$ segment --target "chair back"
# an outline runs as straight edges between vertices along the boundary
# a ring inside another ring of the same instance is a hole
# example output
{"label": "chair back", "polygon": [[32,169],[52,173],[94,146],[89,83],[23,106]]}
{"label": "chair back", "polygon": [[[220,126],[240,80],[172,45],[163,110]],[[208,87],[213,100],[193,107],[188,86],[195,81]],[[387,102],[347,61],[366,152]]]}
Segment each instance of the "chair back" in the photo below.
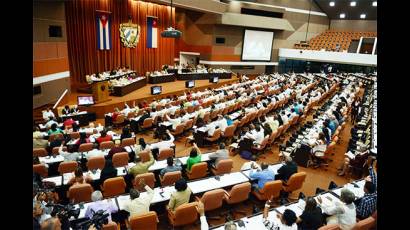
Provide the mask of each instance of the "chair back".
{"label": "chair back", "polygon": [[162,148],[164,149],[160,149],[159,154],[157,158],[158,161],[164,160],[168,158],[169,157],[173,157],[174,155],[174,150],[171,148]]}
{"label": "chair back", "polygon": [[70,136],[72,139],[76,139],[80,138],[80,133],[78,132],[72,132],[71,134],[70,132]]}
{"label": "chair back", "polygon": [[191,203],[182,204],[176,208],[174,213],[169,213],[168,217],[170,222],[172,226],[176,227],[177,226],[181,226],[195,223],[197,221],[198,217],[197,206],[197,202],[193,202]]}
{"label": "chair back", "polygon": [[280,192],[282,188],[282,181],[280,180],[276,180],[274,181],[270,181],[265,183],[264,187],[259,191],[263,196],[264,200],[280,197]]}
{"label": "chair back", "polygon": [[191,169],[191,172],[189,173],[187,173],[187,175],[190,180],[195,179],[201,178],[206,176],[208,172],[208,166],[206,162],[202,162],[200,163],[194,164]]}
{"label": "chair back", "polygon": [[78,166],[78,163],[75,161],[69,161],[67,162],[62,162],[59,164],[58,171],[61,175],[65,173],[67,173],[74,172]]}
{"label": "chair back", "polygon": [[359,221],[359,222],[356,223],[352,229],[353,230],[368,230],[373,228],[376,224],[376,219],[373,217],[371,216],[367,218]]}
{"label": "chair back", "polygon": [[85,184],[81,184],[75,185],[70,187],[68,191],[68,198],[69,198],[71,202],[75,203],[84,202],[89,202],[91,201],[91,197],[93,190],[92,186],[90,184],[86,183]]}
{"label": "chair back", "polygon": [[218,140],[221,136],[221,129],[219,128],[215,130],[212,137],[208,138],[206,138],[207,140],[213,142]]}
{"label": "chair back", "polygon": [[182,124],[178,124],[175,129],[176,130],[171,133],[174,135],[179,135],[183,133],[184,131],[184,127],[185,127],[183,123]]}
{"label": "chair back", "polygon": [[135,215],[130,217],[129,221],[131,229],[132,230],[157,230],[158,217],[155,211],[150,211],[150,212],[140,215]]}
{"label": "chair back", "polygon": [[204,210],[207,211],[214,210],[221,207],[222,206],[225,192],[223,189],[214,189],[216,190],[209,191],[204,193],[201,199],[201,200],[204,205]]}
{"label": "chair back", "polygon": [[82,153],[83,152],[88,152],[92,150],[93,148],[93,143],[84,143],[80,145],[78,151]]}
{"label": "chair back", "polygon": [[216,166],[216,170],[214,172],[215,175],[219,175],[223,174],[230,173],[233,167],[233,160],[231,159],[222,159],[224,160],[220,160]]}
{"label": "chair back", "polygon": [[115,124],[120,124],[124,123],[125,119],[125,115],[123,114],[119,114],[116,118],[116,120],[112,122]]}
{"label": "chair back", "polygon": [[[54,147],[52,150],[52,154],[54,155],[58,155],[59,153],[59,147]],[[65,146],[63,146],[62,150],[65,151],[67,151],[67,147]]]}
{"label": "chair back", "polygon": [[44,148],[34,148],[33,151],[33,157],[37,156],[38,157],[44,157],[48,155],[48,153],[46,149]]}
{"label": "chair back", "polygon": [[132,111],[127,114],[127,119],[130,119],[135,117],[135,112]]}
{"label": "chair back", "polygon": [[172,171],[174,172],[169,172],[165,173],[162,179],[161,180],[161,185],[163,186],[167,186],[174,185],[176,181],[182,178],[182,174],[181,171]]}
{"label": "chair back", "polygon": [[205,122],[209,122],[210,120],[210,112],[206,112],[204,115],[203,120]]}
{"label": "chair back", "polygon": [[234,133],[236,129],[236,125],[234,124],[231,125],[225,128],[225,130],[223,134],[223,137],[227,138],[235,136],[234,135]]}
{"label": "chair back", "polygon": [[249,195],[251,191],[251,186],[250,182],[245,182],[245,183],[234,185],[236,186],[233,186],[229,193],[229,197],[224,197],[227,199],[225,199],[228,204],[234,204],[242,202],[248,199]]}
{"label": "chair back", "polygon": [[59,139],[63,138],[63,134],[59,133],[55,134],[53,134],[49,136],[49,140],[47,141],[51,142],[58,138],[61,138]]}
{"label": "chair back", "polygon": [[103,186],[102,188],[104,197],[111,197],[123,194],[124,193],[125,193],[126,184],[124,179],[122,176],[118,176],[120,177],[109,178],[104,181]]}
{"label": "chair back", "polygon": [[109,222],[109,223],[102,226],[102,230],[117,230],[118,228],[117,224],[114,222]]}
{"label": "chair back", "polygon": [[112,158],[113,166],[116,167],[124,167],[128,165],[129,157],[128,152],[118,152],[120,153],[115,153]]}
{"label": "chair back", "polygon": [[328,224],[330,225],[326,225],[319,228],[318,230],[340,230],[340,227],[336,224]]}
{"label": "chair back", "polygon": [[34,165],[33,166],[33,173],[37,173],[41,176],[43,177],[47,177],[48,175],[48,171],[47,167],[43,164],[36,164]]}
{"label": "chair back", "polygon": [[126,138],[121,141],[121,147],[129,146],[134,145],[136,144],[135,139],[136,138],[132,137],[130,138]]}
{"label": "chair back", "polygon": [[302,188],[302,187],[307,175],[306,172],[297,172],[299,173],[294,173],[289,179],[287,183],[287,186],[284,187],[284,190],[287,192],[291,192]]}
{"label": "chair back", "polygon": [[145,162],[146,162],[150,160],[150,151],[148,150],[144,150],[140,152],[139,151],[138,155],[140,158],[142,163]]}
{"label": "chair back", "polygon": [[87,162],[87,168],[88,170],[99,169],[103,169],[105,165],[105,157],[103,156],[93,156],[95,157],[90,157]]}
{"label": "chair back", "polygon": [[140,186],[139,183],[141,179],[144,179],[145,184],[149,186],[149,187],[153,189],[155,186],[155,181],[156,181],[154,173],[150,172],[148,173],[140,174],[135,177],[133,181],[133,185],[134,189],[136,189],[140,191],[145,191],[144,187]]}
{"label": "chair back", "polygon": [[193,113],[194,111],[194,106],[188,106],[187,109],[187,113]]}
{"label": "chair back", "polygon": [[193,126],[194,120],[192,119],[190,119],[186,121],[184,125],[184,130],[188,130],[192,128]]}
{"label": "chair back", "polygon": [[153,118],[146,118],[143,123],[142,128],[147,129],[152,127],[153,123]]}
{"label": "chair back", "polygon": [[115,147],[115,145],[113,141],[103,141],[105,142],[101,142],[99,146],[100,151],[101,150],[110,149],[114,147]]}

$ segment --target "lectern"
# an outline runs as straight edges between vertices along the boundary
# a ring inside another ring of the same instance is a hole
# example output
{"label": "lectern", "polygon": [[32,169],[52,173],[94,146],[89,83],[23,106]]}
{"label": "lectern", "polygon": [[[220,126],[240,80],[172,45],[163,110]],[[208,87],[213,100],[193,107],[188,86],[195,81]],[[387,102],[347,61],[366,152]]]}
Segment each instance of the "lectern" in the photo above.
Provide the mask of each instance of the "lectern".
{"label": "lectern", "polygon": [[109,97],[109,92],[108,81],[102,81],[100,82],[94,82],[92,87],[93,95],[95,103],[99,103],[111,100],[107,97]]}

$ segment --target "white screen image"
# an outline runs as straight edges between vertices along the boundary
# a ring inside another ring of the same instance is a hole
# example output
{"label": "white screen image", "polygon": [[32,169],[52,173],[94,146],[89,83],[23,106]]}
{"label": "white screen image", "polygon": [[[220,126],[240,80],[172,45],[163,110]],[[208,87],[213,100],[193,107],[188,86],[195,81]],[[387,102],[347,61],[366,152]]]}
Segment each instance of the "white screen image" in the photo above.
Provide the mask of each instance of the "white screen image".
{"label": "white screen image", "polygon": [[195,82],[193,81],[189,81],[188,86],[190,87],[194,87],[195,86]]}
{"label": "white screen image", "polygon": [[78,99],[78,105],[90,105],[94,104],[94,101],[92,96],[79,96]]}
{"label": "white screen image", "polygon": [[249,30],[245,30],[244,38],[243,41],[242,60],[255,61],[270,61],[273,42],[274,33],[269,31],[261,31]]}
{"label": "white screen image", "polygon": [[161,87],[154,87],[153,90],[153,94],[160,94],[161,92]]}

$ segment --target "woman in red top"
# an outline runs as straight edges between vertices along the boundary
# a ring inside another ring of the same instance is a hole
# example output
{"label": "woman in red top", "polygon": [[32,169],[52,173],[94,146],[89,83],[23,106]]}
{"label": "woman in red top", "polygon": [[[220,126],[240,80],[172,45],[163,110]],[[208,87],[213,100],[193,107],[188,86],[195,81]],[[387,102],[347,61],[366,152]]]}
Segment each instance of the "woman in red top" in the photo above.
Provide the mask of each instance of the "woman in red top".
{"label": "woman in red top", "polygon": [[72,126],[73,122],[74,124],[75,122],[72,118],[68,118],[70,119],[66,119],[63,123],[65,128],[66,127]]}
{"label": "woman in red top", "polygon": [[111,135],[107,135],[107,133],[106,129],[103,129],[100,133],[100,138],[99,136],[96,140],[99,145],[101,142],[110,141],[112,140],[112,136]]}

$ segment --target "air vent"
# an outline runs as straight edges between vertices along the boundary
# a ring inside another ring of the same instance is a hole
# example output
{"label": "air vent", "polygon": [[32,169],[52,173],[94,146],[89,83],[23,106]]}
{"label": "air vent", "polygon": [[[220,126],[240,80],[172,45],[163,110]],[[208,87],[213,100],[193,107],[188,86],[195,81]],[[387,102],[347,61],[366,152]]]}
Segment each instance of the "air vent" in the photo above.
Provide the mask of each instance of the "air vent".
{"label": "air vent", "polygon": [[215,39],[215,43],[218,44],[225,44],[225,38],[223,37],[216,37]]}
{"label": "air vent", "polygon": [[33,96],[36,95],[41,94],[42,90],[41,91],[41,87],[39,84],[38,86],[34,86],[33,89]]}
{"label": "air vent", "polygon": [[283,18],[283,13],[278,12],[266,11],[253,9],[245,8],[241,8],[241,14],[253,15],[258,16],[270,17],[275,18]]}

